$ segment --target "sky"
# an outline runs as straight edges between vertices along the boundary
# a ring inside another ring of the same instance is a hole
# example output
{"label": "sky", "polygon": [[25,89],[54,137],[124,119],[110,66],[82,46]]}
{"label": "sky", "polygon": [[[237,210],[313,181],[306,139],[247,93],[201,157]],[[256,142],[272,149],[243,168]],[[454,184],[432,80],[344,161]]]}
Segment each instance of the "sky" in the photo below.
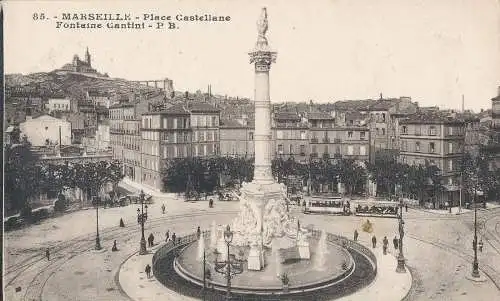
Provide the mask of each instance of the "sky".
{"label": "sky", "polygon": [[[423,106],[438,106],[460,110],[462,95],[465,99],[465,108],[475,110],[491,108],[491,98],[497,95],[500,84],[500,2],[495,0],[319,0],[306,2],[297,0],[255,1],[245,0],[111,1],[105,2],[77,1],[6,1],[4,5],[5,73],[27,73],[52,71],[71,61],[74,54],[84,57],[85,47],[90,49],[93,67],[112,76],[132,80],[172,79],[177,91],[206,91],[208,83],[212,85],[212,93],[253,98],[254,82],[253,66],[249,63],[248,51],[254,46],[257,36],[256,22],[263,6],[267,7],[269,19],[268,39],[271,47],[279,53],[270,73],[271,100],[275,102],[312,100],[319,103],[340,100],[378,98],[381,92],[384,97],[409,96]],[[174,15],[210,14],[231,16],[231,21],[214,23],[198,22],[177,22],[178,28],[173,30],[93,30],[57,29],[54,16],[61,18],[62,13],[92,13],[129,13],[142,18],[143,14]],[[44,13],[50,20],[32,20],[35,13]]]}

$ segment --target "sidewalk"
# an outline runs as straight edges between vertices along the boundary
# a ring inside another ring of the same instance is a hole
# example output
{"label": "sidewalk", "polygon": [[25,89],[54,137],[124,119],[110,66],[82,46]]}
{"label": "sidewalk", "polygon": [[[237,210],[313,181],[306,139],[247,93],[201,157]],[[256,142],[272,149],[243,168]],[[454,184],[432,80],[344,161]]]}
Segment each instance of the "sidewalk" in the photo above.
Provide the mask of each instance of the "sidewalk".
{"label": "sidewalk", "polygon": [[356,301],[373,300],[396,301],[402,300],[409,293],[412,283],[412,276],[408,270],[403,275],[395,272],[397,264],[396,255],[389,245],[387,256],[383,254],[382,246],[378,246],[376,249],[372,249],[368,242],[361,241],[362,244],[370,248],[377,258],[377,275],[374,281],[367,287],[351,295],[338,299],[341,301]]}
{"label": "sidewalk", "polygon": [[[461,212],[459,212],[459,207],[452,207],[451,210],[451,214],[449,210],[450,209],[444,209],[438,210],[440,209],[435,209],[415,208],[416,209],[425,212],[436,214],[445,215],[458,215],[467,213],[473,211],[473,209],[466,209],[464,205],[461,209]],[[500,204],[486,203],[486,209],[485,209],[481,207],[477,209],[480,210],[488,210],[498,208],[500,207]]]}
{"label": "sidewalk", "polygon": [[[146,264],[151,264],[153,254],[161,245],[156,246],[151,254],[140,256],[136,253],[124,262],[120,268],[119,273],[119,280],[121,288],[132,300],[156,300],[179,301],[195,301],[196,299],[180,295],[164,286],[153,276],[148,280],[144,271]],[[344,301],[361,301],[372,300],[399,301],[403,299],[410,290],[412,282],[411,273],[399,274],[395,272],[397,262],[394,256],[390,253],[383,255],[381,246],[372,251],[376,254],[378,270],[377,275],[374,281],[367,287],[351,295],[338,299]],[[368,246],[368,242],[363,242],[364,246]]]}
{"label": "sidewalk", "polygon": [[166,193],[155,190],[145,185],[138,183],[135,182],[127,178],[123,178],[121,182],[118,185],[129,191],[133,192],[139,193],[140,189],[144,191],[144,193],[148,194],[154,197],[162,198],[175,199],[179,199],[176,193]]}

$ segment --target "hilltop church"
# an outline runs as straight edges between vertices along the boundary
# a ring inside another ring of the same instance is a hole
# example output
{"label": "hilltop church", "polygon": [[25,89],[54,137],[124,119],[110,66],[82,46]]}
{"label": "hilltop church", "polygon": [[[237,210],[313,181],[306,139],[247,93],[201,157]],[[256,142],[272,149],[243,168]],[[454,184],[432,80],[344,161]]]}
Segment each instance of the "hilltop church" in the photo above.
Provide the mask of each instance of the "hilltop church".
{"label": "hilltop church", "polygon": [[80,60],[80,58],[76,54],[74,55],[72,63],[65,64],[60,70],[63,71],[68,71],[84,73],[97,73],[96,69],[93,69],[91,65],[91,56],[87,47],[85,55],[85,59],[84,61]]}

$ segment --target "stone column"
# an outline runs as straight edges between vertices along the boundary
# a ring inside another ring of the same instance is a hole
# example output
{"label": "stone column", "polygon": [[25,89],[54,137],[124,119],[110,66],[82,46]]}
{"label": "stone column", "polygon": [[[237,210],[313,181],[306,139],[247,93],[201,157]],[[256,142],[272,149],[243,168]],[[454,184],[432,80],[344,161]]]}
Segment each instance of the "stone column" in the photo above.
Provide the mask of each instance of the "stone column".
{"label": "stone column", "polygon": [[249,53],[250,59],[250,63],[253,63],[255,67],[255,88],[254,92],[255,110],[255,132],[254,136],[255,144],[255,159],[254,182],[265,184],[274,182],[271,169],[271,115],[269,73],[271,63],[275,62],[277,53],[270,50],[265,34],[268,28],[266,8],[263,8],[261,17],[257,24],[258,26],[258,38],[254,49]]}

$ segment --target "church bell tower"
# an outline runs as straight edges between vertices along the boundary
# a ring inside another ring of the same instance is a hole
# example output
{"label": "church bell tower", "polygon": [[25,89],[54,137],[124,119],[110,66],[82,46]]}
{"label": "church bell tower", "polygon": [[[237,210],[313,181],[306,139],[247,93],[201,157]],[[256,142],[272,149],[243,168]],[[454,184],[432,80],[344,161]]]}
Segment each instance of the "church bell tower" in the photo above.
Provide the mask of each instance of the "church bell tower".
{"label": "church bell tower", "polygon": [[89,52],[88,47],[86,48],[85,59],[86,63],[90,66],[88,67],[91,67],[91,57]]}

